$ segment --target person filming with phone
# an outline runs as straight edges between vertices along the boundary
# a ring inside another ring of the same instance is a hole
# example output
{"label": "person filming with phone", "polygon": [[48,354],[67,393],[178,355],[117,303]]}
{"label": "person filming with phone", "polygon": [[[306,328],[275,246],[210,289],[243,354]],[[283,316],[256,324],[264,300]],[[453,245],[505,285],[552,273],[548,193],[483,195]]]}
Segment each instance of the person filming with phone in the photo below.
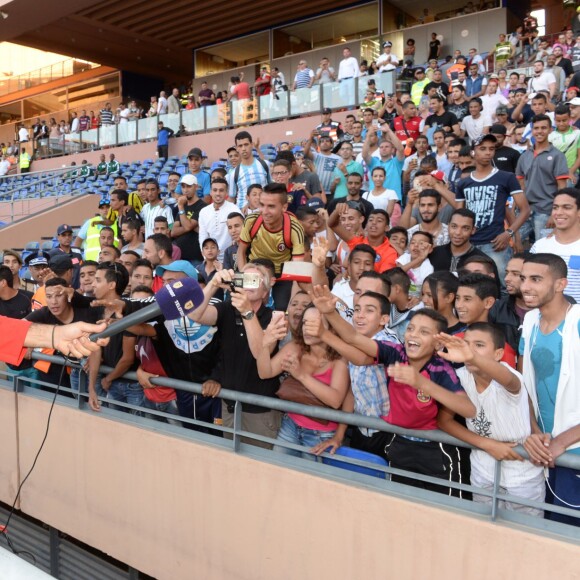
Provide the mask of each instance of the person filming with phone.
{"label": "person filming with phone", "polygon": [[[270,323],[273,313],[266,305],[271,286],[271,274],[264,266],[249,263],[239,268],[241,273],[236,275],[233,270],[224,269],[216,273],[204,290],[204,302],[188,316],[194,321],[203,325],[216,326],[222,342],[218,362],[209,379],[202,384],[202,395],[210,397],[218,397],[222,388],[264,396],[274,396],[279,386],[277,375],[264,380],[259,377],[256,360],[262,348],[263,331]],[[281,422],[281,413],[252,405],[242,404],[242,430],[276,439]],[[224,427],[233,427],[235,403],[222,398],[222,419]],[[219,289],[230,291],[231,301],[214,304],[210,302]],[[263,442],[241,438],[243,442],[270,449],[273,445]],[[231,434],[223,433],[226,438],[231,438]]]}

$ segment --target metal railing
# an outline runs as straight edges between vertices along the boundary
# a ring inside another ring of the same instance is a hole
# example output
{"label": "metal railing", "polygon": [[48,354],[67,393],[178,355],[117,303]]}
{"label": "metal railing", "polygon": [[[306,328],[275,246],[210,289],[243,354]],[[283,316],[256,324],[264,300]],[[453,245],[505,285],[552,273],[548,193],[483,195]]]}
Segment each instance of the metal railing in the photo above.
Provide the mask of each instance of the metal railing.
{"label": "metal railing", "polygon": [[30,88],[62,78],[101,66],[98,64],[73,58],[64,60],[57,63],[4,79],[0,81],[0,95],[6,94]]}
{"label": "metal railing", "polygon": [[363,106],[367,85],[373,80],[377,89],[389,93],[395,93],[396,81],[395,73],[389,72],[376,75],[349,79],[340,82],[326,83],[309,88],[282,91],[250,99],[234,101],[188,110],[182,110],[178,113],[155,116],[108,125],[82,132],[64,135],[64,139],[49,140],[40,154],[44,157],[51,157],[157,140],[159,120],[181,136],[191,135],[241,126],[246,126],[258,123],[321,113],[323,108],[340,109]]}
{"label": "metal railing", "polygon": [[[10,224],[19,218],[31,216],[32,202],[40,198],[42,203],[35,203],[34,212],[43,211],[61,202],[63,197],[72,197],[77,193],[72,186],[76,180],[82,178],[78,173],[82,166],[65,166],[49,171],[32,172],[15,176],[0,176],[0,202],[10,203]],[[31,183],[22,183],[24,176],[39,176]],[[29,197],[31,188],[35,188],[33,193],[39,193],[38,197]],[[70,191],[62,192],[65,184],[71,185]],[[10,188],[10,182],[19,183],[14,187]],[[8,184],[6,188],[2,187],[4,183]],[[17,212],[16,203],[20,204]]]}
{"label": "metal railing", "polygon": [[[500,490],[501,462],[496,460],[492,491],[470,485],[441,479],[404,470],[340,456],[323,453],[324,457],[384,473],[384,479],[344,470],[325,464],[262,449],[246,444],[246,440],[257,441],[309,454],[310,449],[242,430],[242,405],[248,404],[282,412],[290,412],[339,423],[470,449],[477,449],[439,430],[429,431],[407,429],[390,424],[381,419],[319,407],[308,406],[275,398],[222,389],[219,398],[234,402],[234,424],[232,428],[170,414],[109,399],[102,398],[101,414],[108,417],[184,437],[231,448],[237,453],[247,454],[288,466],[312,471],[318,475],[348,481],[357,481],[385,493],[399,494],[443,507],[460,509],[469,514],[486,517],[493,521],[507,521],[526,526],[531,530],[553,534],[569,540],[580,541],[580,528],[541,518],[503,509],[499,502],[508,502],[580,519],[580,511],[506,494]],[[456,491],[475,493],[490,498],[492,505],[475,502],[390,481],[390,474]],[[1,383],[4,387],[9,386],[17,392],[52,398],[53,394],[40,391],[37,387],[42,385],[54,391],[55,385],[12,374],[12,385]],[[88,406],[88,376],[80,370],[79,391],[61,387],[59,391],[75,397],[78,410],[91,412]],[[201,395],[201,385],[165,377],[150,379],[153,384]],[[558,466],[580,470],[580,456],[567,451],[555,461]],[[79,368],[60,357],[33,352],[33,359]],[[196,426],[228,437],[214,436],[162,422],[168,419],[176,419],[185,426]],[[123,378],[137,383],[136,373],[124,374]],[[527,459],[527,454],[521,445],[514,449]],[[103,365],[99,371],[106,374],[114,369]],[[114,405],[115,409],[106,405]]]}

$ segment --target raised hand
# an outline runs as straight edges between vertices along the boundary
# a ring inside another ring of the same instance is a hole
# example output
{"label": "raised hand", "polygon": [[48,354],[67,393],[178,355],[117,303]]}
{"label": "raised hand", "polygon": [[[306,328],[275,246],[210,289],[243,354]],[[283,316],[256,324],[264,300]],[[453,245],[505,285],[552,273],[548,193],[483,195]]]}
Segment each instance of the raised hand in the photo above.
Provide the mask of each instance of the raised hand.
{"label": "raised hand", "polygon": [[311,259],[313,264],[318,268],[324,268],[325,266],[329,245],[326,237],[315,237],[313,241],[311,255]]}
{"label": "raised hand", "polygon": [[315,285],[309,294],[315,307],[323,314],[330,314],[336,310],[337,297],[332,294],[327,286]]}
{"label": "raised hand", "polygon": [[393,365],[390,365],[387,369],[388,376],[396,380],[397,382],[408,385],[418,390],[421,376],[415,368],[410,365],[397,362]]}
{"label": "raised hand", "polygon": [[[436,337],[441,344],[442,348],[438,350],[438,355],[445,360],[456,363],[463,363],[470,362],[474,357],[473,351],[464,339],[444,333],[440,333]],[[443,352],[443,347],[446,348],[448,352]]]}

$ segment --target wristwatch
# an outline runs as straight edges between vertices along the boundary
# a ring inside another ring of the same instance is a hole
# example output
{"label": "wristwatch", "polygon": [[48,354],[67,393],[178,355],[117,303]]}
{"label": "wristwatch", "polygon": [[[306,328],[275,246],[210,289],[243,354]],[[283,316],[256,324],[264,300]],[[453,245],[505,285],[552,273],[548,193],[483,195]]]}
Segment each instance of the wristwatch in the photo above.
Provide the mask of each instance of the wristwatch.
{"label": "wristwatch", "polygon": [[506,229],[505,232],[506,233],[508,234],[510,238],[513,238],[515,234],[515,232],[511,229]]}
{"label": "wristwatch", "polygon": [[251,320],[255,315],[254,311],[250,310],[241,315],[244,320]]}
{"label": "wristwatch", "polygon": [[185,213],[185,210],[180,210],[179,212],[178,210],[178,215],[185,215],[186,211]]}

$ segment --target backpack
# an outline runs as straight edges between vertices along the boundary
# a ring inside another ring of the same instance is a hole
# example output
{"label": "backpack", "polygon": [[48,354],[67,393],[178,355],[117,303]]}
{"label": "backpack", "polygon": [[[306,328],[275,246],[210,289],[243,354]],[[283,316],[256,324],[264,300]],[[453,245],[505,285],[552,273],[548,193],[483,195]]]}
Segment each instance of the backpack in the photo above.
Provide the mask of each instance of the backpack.
{"label": "backpack", "polygon": [[[284,243],[287,249],[291,250],[293,246],[291,236],[291,218],[289,212],[284,212],[283,217],[283,226],[282,230]],[[250,231],[250,240],[254,239],[263,223],[263,218],[261,214],[260,214],[255,221]]]}
{"label": "backpack", "polygon": [[[233,185],[234,189],[232,197],[234,197],[237,195],[238,187],[237,182],[239,177],[241,165],[238,165],[234,172],[233,181]],[[268,182],[271,182],[269,169],[268,165],[265,161],[258,157],[257,160],[264,169],[266,173],[266,178]]]}

